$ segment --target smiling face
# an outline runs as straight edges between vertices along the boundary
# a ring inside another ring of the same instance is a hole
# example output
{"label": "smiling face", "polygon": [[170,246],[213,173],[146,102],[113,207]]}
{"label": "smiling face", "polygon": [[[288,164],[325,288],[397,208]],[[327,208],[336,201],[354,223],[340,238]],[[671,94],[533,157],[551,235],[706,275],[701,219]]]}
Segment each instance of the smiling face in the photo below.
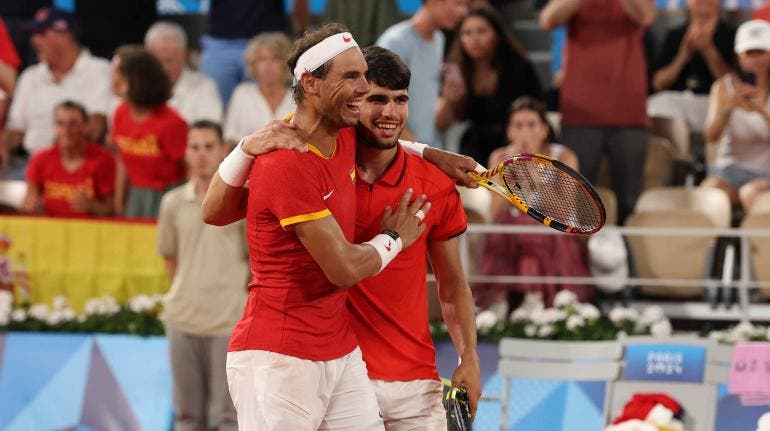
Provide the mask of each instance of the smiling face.
{"label": "smiling face", "polygon": [[370,146],[382,149],[393,148],[397,143],[399,138],[405,127],[408,116],[408,93],[406,89],[394,90],[380,86],[374,83],[370,83],[370,90],[360,107],[360,116],[358,130],[364,138],[362,142]]}
{"label": "smiling face", "polygon": [[58,107],[54,113],[54,119],[56,134],[56,141],[60,148],[67,150],[76,149],[84,144],[87,128],[87,120],[79,110],[63,107]]}
{"label": "smiling face", "polygon": [[361,51],[356,47],[345,51],[335,57],[332,61],[331,67],[325,78],[317,79],[319,103],[318,110],[326,120],[337,128],[353,126],[358,122],[361,102],[370,89],[365,77],[367,66]]}

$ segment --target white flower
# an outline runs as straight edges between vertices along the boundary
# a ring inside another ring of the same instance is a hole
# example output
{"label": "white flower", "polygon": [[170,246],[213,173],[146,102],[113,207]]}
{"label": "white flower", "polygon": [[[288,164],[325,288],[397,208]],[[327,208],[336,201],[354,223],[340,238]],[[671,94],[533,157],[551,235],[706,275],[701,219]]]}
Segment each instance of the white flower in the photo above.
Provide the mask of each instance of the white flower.
{"label": "white flower", "polygon": [[129,308],[136,313],[141,313],[148,310],[152,310],[155,306],[156,302],[149,296],[141,294],[134,297],[129,300]]}
{"label": "white flower", "polygon": [[64,320],[63,318],[63,314],[61,311],[57,310],[52,310],[48,315],[46,321],[46,323],[52,326],[56,326]]}
{"label": "white flower", "polygon": [[656,322],[664,319],[665,315],[662,308],[658,306],[647,306],[643,311],[640,320],[645,326],[649,326]]}
{"label": "white flower", "polygon": [[629,308],[620,307],[616,307],[611,310],[609,314],[609,318],[613,323],[618,324],[624,322],[624,321],[635,322],[639,319],[639,313],[635,309]]}
{"label": "white flower", "polygon": [[714,341],[719,341],[723,339],[725,335],[723,331],[711,330],[708,335],[708,339]]}
{"label": "white flower", "polygon": [[87,316],[84,314],[82,314],[77,316],[77,320],[79,323],[83,323],[87,320]]}
{"label": "white flower", "polygon": [[6,307],[11,308],[13,304],[13,294],[10,292],[6,290],[0,290],[0,309],[1,309]]}
{"label": "white flower", "polygon": [[494,312],[489,310],[485,310],[480,313],[476,316],[476,324],[477,330],[481,330],[483,331],[488,330],[496,325],[498,321],[498,317]]}
{"label": "white flower", "polygon": [[10,320],[10,313],[4,312],[0,312],[0,327],[6,326],[9,324]]}
{"label": "white flower", "polygon": [[48,305],[44,304],[35,304],[30,307],[28,312],[30,317],[37,319],[37,320],[46,321],[49,313],[49,309]]}
{"label": "white flower", "polygon": [[578,308],[578,314],[586,320],[597,320],[600,316],[600,312],[597,307],[592,304],[584,303],[586,304],[580,304]]}
{"label": "white flower", "polygon": [[74,310],[73,310],[69,308],[65,308],[62,312],[62,320],[68,322],[74,320],[77,316],[77,315]]}
{"label": "white flower", "polygon": [[105,296],[101,298],[92,298],[88,300],[85,305],[85,309],[86,315],[99,315],[108,316],[116,313],[121,309],[114,298],[110,296]]}
{"label": "white flower", "polygon": [[728,336],[733,342],[748,340],[751,336],[757,332],[755,326],[748,321],[742,321],[731,330]]}
{"label": "white flower", "polygon": [[108,316],[116,313],[120,311],[120,307],[115,298],[111,296],[104,296],[102,300],[104,308],[104,314]]}
{"label": "white flower", "polygon": [[650,330],[651,334],[655,337],[665,337],[670,336],[672,332],[672,328],[669,320],[665,319],[655,323],[650,326]]}
{"label": "white flower", "polygon": [[11,319],[15,322],[21,322],[27,319],[27,312],[23,309],[15,309],[11,314]]}
{"label": "white flower", "polygon": [[62,310],[68,307],[68,301],[66,297],[62,295],[58,295],[54,298],[53,303],[53,309],[56,310]]}
{"label": "white flower", "polygon": [[572,315],[567,319],[566,326],[568,330],[573,331],[585,325],[585,320],[582,316],[578,315]]}
{"label": "white flower", "polygon": [[528,337],[534,337],[537,332],[537,326],[532,324],[530,324],[525,326],[524,331],[525,335]]}
{"label": "white flower", "polygon": [[550,325],[544,325],[539,328],[536,334],[540,337],[547,337],[551,335],[554,331],[554,327],[553,326],[549,324]]}
{"label": "white flower", "polygon": [[529,310],[521,307],[513,311],[510,316],[510,320],[513,322],[523,322],[528,320],[531,318],[530,314],[531,314]]}
{"label": "white flower", "polygon": [[572,292],[568,290],[561,290],[555,295],[554,300],[554,306],[558,308],[564,308],[574,304],[578,304],[578,299],[576,295]]}
{"label": "white flower", "polygon": [[628,334],[624,331],[619,331],[617,334],[617,339],[619,340],[623,340],[627,338],[628,338]]}
{"label": "white flower", "polygon": [[563,310],[555,308],[550,308],[537,312],[533,312],[531,316],[532,320],[539,325],[545,325],[555,323],[562,320],[566,320],[567,316]]}

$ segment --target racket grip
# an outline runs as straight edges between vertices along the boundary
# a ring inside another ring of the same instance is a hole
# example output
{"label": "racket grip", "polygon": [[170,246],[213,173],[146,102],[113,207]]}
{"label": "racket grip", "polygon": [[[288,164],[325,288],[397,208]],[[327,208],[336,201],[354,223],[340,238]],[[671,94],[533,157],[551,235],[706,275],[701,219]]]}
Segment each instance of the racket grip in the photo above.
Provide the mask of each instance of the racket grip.
{"label": "racket grip", "polygon": [[485,167],[478,163],[476,163],[476,165],[474,169],[474,172],[480,174],[488,170]]}

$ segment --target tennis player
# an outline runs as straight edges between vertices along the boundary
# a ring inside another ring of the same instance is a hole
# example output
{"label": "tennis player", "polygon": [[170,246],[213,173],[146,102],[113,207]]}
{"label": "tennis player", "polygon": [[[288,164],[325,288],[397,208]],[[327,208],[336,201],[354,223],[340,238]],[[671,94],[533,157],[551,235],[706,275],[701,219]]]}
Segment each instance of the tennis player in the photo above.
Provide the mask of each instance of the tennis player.
{"label": "tennis player", "polygon": [[[383,230],[363,244],[351,244],[355,223],[355,130],[341,128],[357,124],[360,104],[369,89],[365,77],[366,63],[352,36],[337,24],[329,24],[300,38],[289,61],[295,76],[294,98],[298,109],[292,121],[309,151],[280,150],[261,156],[252,162],[248,199],[247,227],[252,275],[246,308],[230,339],[227,362],[228,385],[237,411],[240,430],[379,430],[383,425],[346,307],[348,289],[344,288],[381,271],[401,250],[414,242],[426,229],[421,217],[431,213],[423,195],[411,202],[412,189],[405,191],[395,211],[380,209]],[[232,160],[232,152],[219,168],[219,175],[231,187],[240,187],[245,179],[242,160]]]}
{"label": "tennis player", "polygon": [[427,255],[436,275],[443,317],[461,360],[451,379],[453,386],[466,386],[474,415],[481,388],[473,300],[461,263],[457,236],[466,230],[466,216],[458,193],[451,179],[432,164],[405,152],[397,142],[408,120],[410,71],[400,57],[385,48],[371,46],[363,50],[368,68],[367,77],[370,89],[360,106],[359,122],[357,126],[356,183],[357,212],[355,238],[365,240],[380,231],[381,208],[395,205],[408,188],[427,196],[432,205],[430,213],[425,218],[426,230],[410,248],[401,252],[389,266],[379,274],[361,281],[349,291],[348,302],[354,329],[376,393],[386,430],[447,430],[447,425],[442,400],[443,387],[436,372],[435,351],[428,324],[426,279]]}

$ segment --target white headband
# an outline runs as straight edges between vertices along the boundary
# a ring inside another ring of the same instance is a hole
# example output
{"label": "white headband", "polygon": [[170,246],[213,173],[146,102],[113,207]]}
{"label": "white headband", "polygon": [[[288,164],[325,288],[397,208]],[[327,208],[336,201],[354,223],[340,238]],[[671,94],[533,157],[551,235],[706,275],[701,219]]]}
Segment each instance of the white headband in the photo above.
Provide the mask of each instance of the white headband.
{"label": "white headband", "polygon": [[302,74],[313,71],[349,48],[358,47],[358,45],[349,32],[335,34],[326,38],[307,50],[300,56],[294,69],[294,76],[295,82],[299,82],[301,78]]}

